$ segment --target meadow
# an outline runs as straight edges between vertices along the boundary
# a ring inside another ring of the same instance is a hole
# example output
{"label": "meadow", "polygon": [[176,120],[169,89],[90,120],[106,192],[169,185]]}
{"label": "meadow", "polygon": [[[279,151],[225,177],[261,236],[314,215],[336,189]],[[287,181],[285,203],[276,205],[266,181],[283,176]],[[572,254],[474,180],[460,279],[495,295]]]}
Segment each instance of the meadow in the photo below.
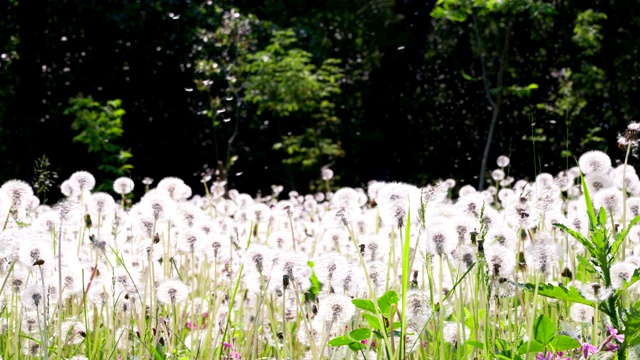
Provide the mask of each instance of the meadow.
{"label": "meadow", "polygon": [[[480,192],[468,185],[458,188],[452,178],[421,188],[405,183],[370,182],[366,188],[346,188],[314,194],[282,193],[282,186],[272,186],[273,194],[255,197],[227,187],[225,182],[203,177],[203,195],[198,195],[179,178],[167,177],[157,182],[145,181],[145,195],[135,204],[130,195],[136,185],[130,178],[115,179],[112,194],[92,191],[97,180],[88,172],[78,171],[60,185],[66,198],[53,205],[41,205],[29,183],[14,179],[0,186],[0,356],[4,359],[573,359],[635,358],[640,330],[640,305],[636,283],[640,275],[640,180],[627,159],[636,146],[634,123],[618,140],[627,154],[616,165],[606,153],[592,150],[579,157],[578,164],[553,174],[541,173],[530,182],[509,177],[510,158],[500,155],[491,174],[494,185]],[[331,171],[322,173],[328,189],[331,184]]]}

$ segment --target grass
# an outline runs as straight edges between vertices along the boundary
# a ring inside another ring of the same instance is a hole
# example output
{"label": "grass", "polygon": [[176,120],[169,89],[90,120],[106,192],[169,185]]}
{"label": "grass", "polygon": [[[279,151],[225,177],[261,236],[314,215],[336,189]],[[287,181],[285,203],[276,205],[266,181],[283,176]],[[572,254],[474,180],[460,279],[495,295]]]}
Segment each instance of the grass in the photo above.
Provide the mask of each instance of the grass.
{"label": "grass", "polygon": [[[453,199],[451,180],[422,188],[400,183],[373,183],[366,189],[344,188],[331,193],[302,196],[293,194],[283,201],[271,196],[254,199],[215,183],[201,196],[191,196],[191,190],[180,179],[166,178],[134,205],[91,191],[86,178],[78,183],[67,183],[68,197],[53,207],[36,204],[31,187],[17,180],[0,186],[0,217],[5,222],[0,237],[0,356],[4,359],[354,359],[485,359],[582,358],[608,355],[624,358],[637,341],[640,307],[634,282],[640,279],[636,219],[638,194],[625,177],[636,172],[628,167],[580,177],[579,171],[568,179],[543,173],[533,182],[497,179],[494,186],[481,193],[466,187]],[[593,310],[585,319],[576,316],[581,305]],[[613,327],[626,336],[624,340],[614,333]],[[597,188],[590,198],[585,188]]]}

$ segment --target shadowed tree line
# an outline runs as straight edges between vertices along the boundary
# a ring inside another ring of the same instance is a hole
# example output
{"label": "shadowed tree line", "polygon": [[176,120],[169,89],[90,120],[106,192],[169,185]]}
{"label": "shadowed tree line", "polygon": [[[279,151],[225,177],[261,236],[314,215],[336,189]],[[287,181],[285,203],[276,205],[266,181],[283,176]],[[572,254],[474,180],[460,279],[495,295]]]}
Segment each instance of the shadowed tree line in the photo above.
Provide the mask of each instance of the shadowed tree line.
{"label": "shadowed tree line", "polygon": [[369,180],[396,180],[423,184],[450,177],[478,187],[482,171],[486,179],[499,154],[512,156],[510,175],[521,178],[574,165],[573,157],[586,150],[600,149],[616,156],[615,135],[638,117],[639,53],[640,5],[637,1],[447,0],[442,1],[382,0],[327,1],[269,0],[257,5],[256,1],[62,1],[40,2],[9,0],[0,10],[0,167],[0,182],[13,178],[34,179],[34,161],[44,154],[62,179],[79,169],[91,171],[104,184],[124,174],[139,182],[144,177],[180,176],[197,191],[203,173],[223,179],[241,191],[269,193],[273,183],[304,192],[324,189],[319,173],[324,166],[334,170],[336,186],[361,186]]}

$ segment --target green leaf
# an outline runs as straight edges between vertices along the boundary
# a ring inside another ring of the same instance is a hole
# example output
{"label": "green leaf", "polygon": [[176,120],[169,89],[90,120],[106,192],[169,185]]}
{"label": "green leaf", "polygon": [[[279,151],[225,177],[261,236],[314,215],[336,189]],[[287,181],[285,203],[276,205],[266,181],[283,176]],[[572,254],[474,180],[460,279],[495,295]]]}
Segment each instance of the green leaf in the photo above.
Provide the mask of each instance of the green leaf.
{"label": "green leaf", "polygon": [[353,299],[352,302],[355,307],[372,313],[377,313],[374,303],[370,300],[358,299]]}
{"label": "green leaf", "polygon": [[605,211],[604,207],[600,207],[598,214],[598,224],[601,229],[605,228],[607,223],[607,218],[606,209]]}
{"label": "green leaf", "polygon": [[550,318],[543,314],[540,314],[534,323],[534,338],[543,345],[547,345],[555,335],[556,329],[553,323]]}
{"label": "green leaf", "polygon": [[566,232],[578,241],[592,254],[595,252],[595,248],[591,242],[580,233],[562,224],[556,223],[552,224]]}
{"label": "green leaf", "polygon": [[520,354],[524,354],[536,352],[540,352],[545,351],[545,346],[539,343],[539,342],[535,340],[531,340],[522,344],[518,349],[518,353]]}
{"label": "green leaf", "polygon": [[630,281],[624,281],[623,285],[619,288],[616,291],[613,296],[615,297],[619,297],[622,293],[634,284],[640,280],[640,268],[636,268],[632,276],[629,280]]}
{"label": "green leaf", "polygon": [[527,97],[531,95],[531,91],[535,89],[538,89],[539,87],[537,84],[533,83],[525,87],[513,86],[509,87],[509,91],[510,90],[515,93],[518,97],[523,97],[527,96]]}
{"label": "green leaf", "polygon": [[480,77],[475,77],[475,78],[468,74],[463,70],[461,70],[461,73],[464,79],[470,81],[479,81],[483,79]]}
{"label": "green leaf", "polygon": [[374,315],[368,313],[364,313],[363,315],[371,327],[376,330],[381,331],[382,329],[379,322],[378,318]]}
{"label": "green leaf", "polygon": [[484,348],[484,344],[483,343],[478,341],[474,341],[468,340],[466,343],[466,344],[477,348],[482,350]]}
{"label": "green leaf", "polygon": [[332,346],[341,346],[348,345],[354,342],[354,340],[346,336],[339,336],[330,340],[328,344]]}
{"label": "green leaf", "polygon": [[617,235],[615,240],[612,246],[612,248],[611,252],[612,256],[615,256],[619,248],[633,226],[640,221],[640,215],[639,215],[634,218],[633,218],[625,229]]}
{"label": "green leaf", "polygon": [[553,348],[556,352],[559,351],[564,351],[574,349],[580,347],[581,345],[579,341],[571,337],[564,335],[558,335],[553,338],[549,343]]}
{"label": "green leaf", "polygon": [[580,255],[577,255],[577,258],[579,265],[583,266],[584,270],[591,273],[596,273],[597,271],[593,264],[588,260],[584,257]]}
{"label": "green leaf", "polygon": [[590,230],[596,223],[596,219],[595,212],[588,189],[585,179],[581,172],[580,174],[583,191],[587,208],[587,212],[590,224]]}
{"label": "green leaf", "polygon": [[629,346],[634,347],[632,346],[640,345],[640,327],[640,300],[637,300],[628,310],[623,308],[622,312],[623,314],[622,321],[624,330],[621,332],[625,334],[625,342],[628,342]]}
{"label": "green leaf", "polygon": [[349,333],[349,337],[355,340],[359,341],[367,339],[371,337],[371,330],[367,328],[361,328],[352,331]]}
{"label": "green leaf", "polygon": [[399,298],[396,292],[392,290],[389,290],[378,299],[378,305],[380,309],[380,311],[384,314],[388,314],[390,313],[391,305],[394,304],[398,305],[397,304],[399,300]]}
{"label": "green leaf", "polygon": [[[594,307],[594,302],[587,300],[579,293],[575,287],[571,287],[568,289],[562,285],[556,286],[549,284],[539,284],[538,289],[538,295],[553,298],[559,300],[565,301],[576,302]],[[535,284],[528,283],[526,284],[515,284],[520,288],[533,293],[535,290]]]}
{"label": "green leaf", "polygon": [[351,350],[355,351],[359,351],[365,349],[366,347],[365,345],[359,342],[353,342],[347,345]]}

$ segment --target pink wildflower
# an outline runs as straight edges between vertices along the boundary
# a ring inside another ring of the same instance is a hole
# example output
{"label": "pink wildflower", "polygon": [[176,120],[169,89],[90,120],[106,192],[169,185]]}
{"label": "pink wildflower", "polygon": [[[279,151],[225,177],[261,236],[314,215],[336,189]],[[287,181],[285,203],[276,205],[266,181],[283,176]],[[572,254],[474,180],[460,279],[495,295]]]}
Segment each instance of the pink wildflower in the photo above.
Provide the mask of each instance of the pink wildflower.
{"label": "pink wildflower", "polygon": [[581,351],[585,359],[588,358],[589,355],[592,354],[596,353],[598,350],[598,348],[588,343],[585,342],[580,344],[582,345],[581,350]]}

